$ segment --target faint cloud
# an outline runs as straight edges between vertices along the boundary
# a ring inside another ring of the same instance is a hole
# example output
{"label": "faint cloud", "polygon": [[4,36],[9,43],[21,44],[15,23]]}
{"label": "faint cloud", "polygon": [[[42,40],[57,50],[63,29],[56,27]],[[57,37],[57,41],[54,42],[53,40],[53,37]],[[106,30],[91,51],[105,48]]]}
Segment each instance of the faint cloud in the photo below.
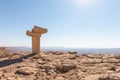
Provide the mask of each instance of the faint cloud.
{"label": "faint cloud", "polygon": [[77,7],[82,8],[89,8],[94,6],[98,6],[96,5],[100,4],[100,0],[71,0],[72,4]]}

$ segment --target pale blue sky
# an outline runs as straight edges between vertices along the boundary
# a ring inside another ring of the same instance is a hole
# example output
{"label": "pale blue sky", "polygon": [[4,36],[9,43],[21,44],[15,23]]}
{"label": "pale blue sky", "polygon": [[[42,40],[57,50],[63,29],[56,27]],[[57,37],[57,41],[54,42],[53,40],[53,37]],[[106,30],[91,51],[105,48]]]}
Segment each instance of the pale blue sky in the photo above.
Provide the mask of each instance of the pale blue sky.
{"label": "pale blue sky", "polygon": [[42,47],[53,47],[57,46],[64,47],[70,47],[91,48],[120,48],[120,0],[0,0],[0,46],[31,46],[31,38],[25,35],[26,30],[29,29],[29,30],[35,25],[36,25],[47,28],[48,29],[48,33],[42,36],[41,39],[41,43]]}

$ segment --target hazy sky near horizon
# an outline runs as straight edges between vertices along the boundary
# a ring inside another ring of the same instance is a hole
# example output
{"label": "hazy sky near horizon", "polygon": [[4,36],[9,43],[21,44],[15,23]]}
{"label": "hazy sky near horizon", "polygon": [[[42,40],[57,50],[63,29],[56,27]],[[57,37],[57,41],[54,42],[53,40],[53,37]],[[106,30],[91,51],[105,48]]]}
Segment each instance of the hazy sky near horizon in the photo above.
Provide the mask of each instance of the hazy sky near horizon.
{"label": "hazy sky near horizon", "polygon": [[31,28],[35,25],[36,25],[47,28],[48,29],[48,33],[42,36],[41,39],[41,46],[44,47],[68,47],[97,48],[120,48],[120,0],[0,0],[0,46],[31,46],[31,38],[25,35],[27,29],[31,30]]}

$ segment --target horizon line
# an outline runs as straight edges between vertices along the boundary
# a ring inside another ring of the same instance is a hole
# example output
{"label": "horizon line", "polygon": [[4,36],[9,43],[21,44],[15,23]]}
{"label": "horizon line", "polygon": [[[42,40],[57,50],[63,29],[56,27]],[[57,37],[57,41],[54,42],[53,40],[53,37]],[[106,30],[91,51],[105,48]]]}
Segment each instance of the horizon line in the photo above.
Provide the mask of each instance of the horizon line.
{"label": "horizon line", "polygon": [[[110,48],[120,48],[120,47],[70,47],[58,46],[43,46],[40,48],[69,48],[67,49],[72,48],[76,48],[76,49],[80,48],[84,49],[82,48],[86,49],[88,48],[91,49],[89,48],[94,49],[92,48],[100,49],[101,48],[102,49],[107,48],[105,49]],[[1,47],[23,47],[32,48],[32,46],[0,46]]]}

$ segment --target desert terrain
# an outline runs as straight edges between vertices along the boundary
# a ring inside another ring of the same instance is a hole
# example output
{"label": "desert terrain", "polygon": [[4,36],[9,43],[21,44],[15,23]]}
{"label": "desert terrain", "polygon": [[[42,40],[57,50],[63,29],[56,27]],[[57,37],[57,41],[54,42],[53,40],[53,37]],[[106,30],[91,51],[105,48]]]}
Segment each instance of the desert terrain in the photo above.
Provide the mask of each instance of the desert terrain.
{"label": "desert terrain", "polygon": [[85,54],[77,55],[77,52],[69,52],[71,51],[65,52],[53,51],[41,52],[38,54],[33,54],[29,52],[16,52],[12,53],[10,52],[5,48],[0,48],[0,80],[120,80],[120,54],[93,54]]}

